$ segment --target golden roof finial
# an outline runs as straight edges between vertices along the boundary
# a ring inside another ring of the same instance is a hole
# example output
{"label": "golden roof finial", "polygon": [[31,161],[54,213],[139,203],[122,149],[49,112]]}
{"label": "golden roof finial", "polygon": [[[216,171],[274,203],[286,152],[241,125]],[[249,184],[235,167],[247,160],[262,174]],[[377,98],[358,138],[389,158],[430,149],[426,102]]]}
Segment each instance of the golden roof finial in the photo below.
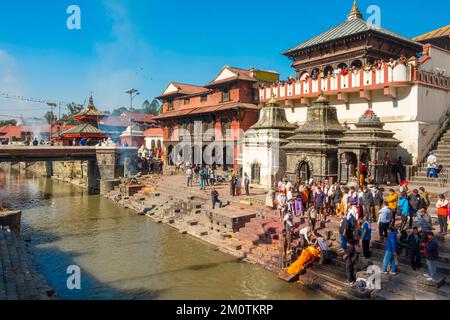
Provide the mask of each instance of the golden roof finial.
{"label": "golden roof finial", "polygon": [[276,96],[277,95],[273,94],[271,99],[268,103],[269,106],[276,106],[277,104]]}
{"label": "golden roof finial", "polygon": [[353,6],[347,18],[347,21],[349,21],[358,19],[362,19],[363,17],[363,16],[359,9],[357,5],[357,1],[355,0],[354,1]]}

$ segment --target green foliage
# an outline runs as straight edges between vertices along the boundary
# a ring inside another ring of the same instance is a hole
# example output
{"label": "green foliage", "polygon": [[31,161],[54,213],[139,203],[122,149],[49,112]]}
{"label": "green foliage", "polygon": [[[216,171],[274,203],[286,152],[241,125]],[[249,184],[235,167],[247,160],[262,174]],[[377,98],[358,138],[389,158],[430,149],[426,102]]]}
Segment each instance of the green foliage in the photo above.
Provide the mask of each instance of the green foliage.
{"label": "green foliage", "polygon": [[161,107],[160,102],[159,104],[158,100],[154,99],[151,103],[147,100],[144,101],[141,108],[133,108],[121,107],[117,109],[113,110],[111,114],[114,115],[118,116],[126,112],[133,112],[145,114],[159,115]]}
{"label": "green foliage", "polygon": [[53,112],[49,111],[45,113],[44,117],[46,120],[48,124],[50,124],[54,123],[57,119],[56,115]]}
{"label": "green foliage", "polygon": [[62,114],[60,120],[59,118],[59,122],[64,122],[68,124],[69,125],[76,125],[79,123],[73,119],[74,116],[79,113],[83,110],[83,107],[84,106],[73,103],[66,105],[66,109],[68,110],[68,113],[64,113]]}
{"label": "green foliage", "polygon": [[0,120],[0,127],[5,126],[15,126],[17,125],[17,121],[13,119],[11,120]]}

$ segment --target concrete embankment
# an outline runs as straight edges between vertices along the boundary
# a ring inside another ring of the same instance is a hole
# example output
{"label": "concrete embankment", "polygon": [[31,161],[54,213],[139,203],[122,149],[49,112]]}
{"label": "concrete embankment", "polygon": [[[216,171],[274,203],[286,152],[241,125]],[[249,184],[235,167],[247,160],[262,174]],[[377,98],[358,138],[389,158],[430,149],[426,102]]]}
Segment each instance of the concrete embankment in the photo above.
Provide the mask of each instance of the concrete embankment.
{"label": "concrete embankment", "polygon": [[57,298],[55,292],[48,282],[38,270],[37,264],[33,252],[26,242],[9,230],[9,228],[0,227],[0,300],[49,300]]}

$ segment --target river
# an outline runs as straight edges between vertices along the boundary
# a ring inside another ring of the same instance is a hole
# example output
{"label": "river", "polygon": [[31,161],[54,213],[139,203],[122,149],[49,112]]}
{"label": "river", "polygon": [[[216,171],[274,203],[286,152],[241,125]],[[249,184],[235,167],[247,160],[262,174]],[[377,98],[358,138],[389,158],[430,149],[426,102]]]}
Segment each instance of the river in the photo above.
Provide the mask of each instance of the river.
{"label": "river", "polygon": [[[217,299],[293,299],[297,300],[326,299],[323,295],[294,284],[289,284],[277,279],[276,275],[258,266],[237,261],[234,257],[219,252],[213,247],[192,237],[180,234],[168,226],[155,223],[128,210],[119,207],[110,201],[99,196],[91,196],[78,187],[52,180],[14,172],[9,174],[0,171],[0,200],[22,210],[22,233],[31,235],[32,240],[31,244],[41,270],[56,290],[59,298],[68,300],[81,299],[97,300],[102,299],[172,299],[176,300]],[[72,265],[80,266],[81,272],[81,290],[71,290],[67,289],[67,268]]]}

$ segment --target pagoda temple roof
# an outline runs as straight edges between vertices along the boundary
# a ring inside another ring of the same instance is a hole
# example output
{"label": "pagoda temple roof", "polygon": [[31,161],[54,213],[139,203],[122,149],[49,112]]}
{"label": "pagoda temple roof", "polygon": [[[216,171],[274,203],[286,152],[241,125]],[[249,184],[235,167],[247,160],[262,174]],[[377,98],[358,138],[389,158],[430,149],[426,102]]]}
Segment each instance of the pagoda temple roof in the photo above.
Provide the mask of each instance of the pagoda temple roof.
{"label": "pagoda temple roof", "polygon": [[74,119],[88,117],[102,117],[106,115],[106,114],[98,110],[97,109],[94,104],[92,95],[89,100],[88,106],[82,111],[76,115],[75,114]]}
{"label": "pagoda temple roof", "polygon": [[87,123],[84,123],[65,131],[61,133],[62,136],[79,135],[94,135],[105,136],[104,132],[92,125]]}
{"label": "pagoda temple roof", "polygon": [[282,54],[288,56],[297,51],[316,46],[322,44],[327,43],[354,35],[369,32],[369,31],[393,38],[413,45],[422,46],[421,44],[409,38],[400,35],[394,32],[373,25],[363,19],[363,17],[358,8],[355,1],[353,7],[348,16],[348,19],[344,22],[290,49]]}

